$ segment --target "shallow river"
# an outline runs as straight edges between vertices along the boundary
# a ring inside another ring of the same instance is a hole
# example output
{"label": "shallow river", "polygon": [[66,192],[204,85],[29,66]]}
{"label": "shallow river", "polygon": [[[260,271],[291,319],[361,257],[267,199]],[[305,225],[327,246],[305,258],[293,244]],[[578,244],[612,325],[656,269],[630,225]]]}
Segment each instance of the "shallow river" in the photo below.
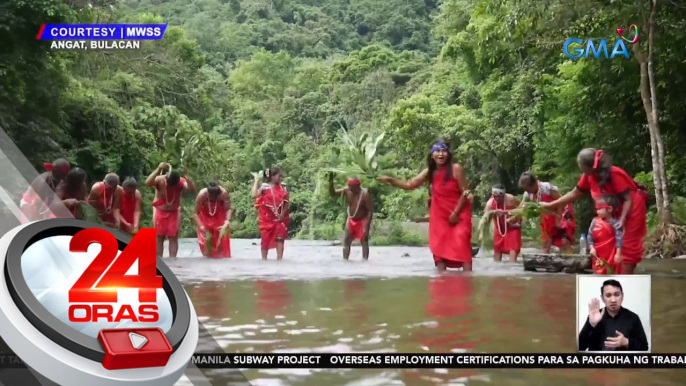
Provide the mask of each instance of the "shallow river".
{"label": "shallow river", "polygon": [[[369,262],[361,262],[361,249],[354,246],[350,261],[343,261],[340,247],[325,242],[287,241],[284,261],[275,261],[271,250],[269,262],[260,260],[258,240],[232,240],[233,259],[211,260],[201,257],[195,240],[183,240],[178,259],[165,260],[183,283],[204,326],[226,352],[276,353],[281,352],[383,352],[426,353],[463,352],[514,353],[575,352],[575,275],[527,273],[520,264],[496,263],[489,258],[475,258],[472,276],[456,273],[437,276],[428,248],[402,247],[372,247]],[[435,369],[407,370],[372,369],[350,370],[265,369],[242,371],[251,385],[362,386],[405,385],[635,385],[637,381],[651,386],[684,384],[684,372],[676,370],[484,370]],[[638,269],[653,274],[652,319],[652,351],[659,353],[684,352],[686,345],[686,260],[647,261]],[[215,370],[205,373],[215,386],[233,384],[235,370]],[[191,385],[185,377],[176,385]]]}

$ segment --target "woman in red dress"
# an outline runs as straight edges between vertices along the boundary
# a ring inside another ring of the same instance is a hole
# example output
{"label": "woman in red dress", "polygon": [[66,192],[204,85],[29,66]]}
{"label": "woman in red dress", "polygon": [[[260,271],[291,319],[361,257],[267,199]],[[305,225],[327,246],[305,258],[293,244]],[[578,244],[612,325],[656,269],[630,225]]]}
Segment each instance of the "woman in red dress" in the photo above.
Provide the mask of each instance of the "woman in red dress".
{"label": "woman in red dress", "polygon": [[[223,188],[213,182],[208,184],[208,187],[201,190],[196,199],[193,218],[197,228],[197,236],[200,249],[204,256],[214,258],[231,258],[230,245],[230,237],[229,230],[232,211],[230,197],[229,193]],[[210,233],[210,240],[207,240],[207,233]],[[208,249],[208,242],[212,243]]]}
{"label": "woman in red dress", "polygon": [[379,177],[379,181],[406,190],[414,190],[427,183],[431,186],[431,204],[429,218],[429,242],[436,266],[439,271],[444,271],[448,268],[461,268],[465,271],[472,271],[472,251],[471,244],[472,222],[472,200],[464,168],[460,164],[454,163],[449,145],[442,140],[433,145],[427,159],[428,167],[410,181],[403,181],[390,177],[385,176]]}
{"label": "woman in red dress", "polygon": [[[550,253],[551,246],[555,246],[559,248],[564,252],[569,253],[573,244],[576,228],[576,220],[572,204],[560,206],[555,214],[542,214],[540,224],[541,231],[542,253]],[[541,203],[552,202],[560,198],[561,196],[556,187],[548,182],[539,181],[537,177],[531,172],[526,172],[521,175],[519,183],[520,187],[525,191],[523,205],[525,201],[529,201]]]}
{"label": "woman in red dress", "polygon": [[263,175],[265,183],[259,186],[260,178],[256,176],[251,194],[256,200],[255,206],[258,210],[259,214],[259,227],[261,235],[261,248],[262,258],[266,260],[270,249],[276,248],[277,252],[277,259],[282,260],[284,251],[284,243],[287,237],[288,227],[290,221],[289,210],[289,196],[284,186],[282,186],[282,170],[275,166],[264,171]]}
{"label": "woman in red dress", "polygon": [[578,164],[583,173],[574,189],[562,197],[552,202],[542,204],[543,208],[554,209],[580,199],[586,192],[590,191],[592,198],[597,200],[606,195],[618,197],[620,204],[620,209],[615,211],[614,216],[618,219],[620,227],[624,230],[624,234],[621,261],[621,274],[633,274],[636,266],[643,259],[643,239],[646,235],[647,229],[646,219],[648,194],[644,187],[637,183],[622,169],[613,165],[610,157],[601,150],[588,148],[581,151],[578,156]]}

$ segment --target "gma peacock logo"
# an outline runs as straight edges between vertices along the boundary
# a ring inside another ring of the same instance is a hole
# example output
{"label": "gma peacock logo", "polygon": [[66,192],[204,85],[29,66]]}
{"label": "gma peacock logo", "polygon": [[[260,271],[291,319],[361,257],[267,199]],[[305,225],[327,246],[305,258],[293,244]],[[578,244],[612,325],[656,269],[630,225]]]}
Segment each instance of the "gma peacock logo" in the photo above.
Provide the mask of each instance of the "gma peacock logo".
{"label": "gma peacock logo", "polygon": [[638,43],[639,39],[639,30],[636,24],[632,24],[627,31],[630,36],[633,32],[633,38],[629,39],[624,35],[625,29],[620,27],[616,28],[616,32],[620,39],[616,39],[611,54],[608,54],[608,45],[606,39],[599,39],[597,45],[595,39],[588,39],[585,41],[579,38],[571,37],[566,40],[563,47],[564,54],[571,60],[577,60],[583,58],[589,58],[590,55],[597,59],[602,56],[606,59],[613,59],[617,56],[622,56],[629,60],[630,54],[626,44],[632,45]]}

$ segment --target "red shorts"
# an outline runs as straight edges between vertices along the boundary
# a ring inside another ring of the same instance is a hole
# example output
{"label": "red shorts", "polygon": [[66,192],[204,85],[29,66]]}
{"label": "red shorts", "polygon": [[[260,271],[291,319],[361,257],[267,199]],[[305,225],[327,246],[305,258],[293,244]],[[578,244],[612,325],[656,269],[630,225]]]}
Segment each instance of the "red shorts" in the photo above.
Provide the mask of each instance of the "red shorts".
{"label": "red shorts", "polygon": [[156,230],[157,236],[170,237],[178,237],[180,221],[181,217],[180,209],[171,211],[163,211],[157,208],[155,211],[154,225]]}
{"label": "red shorts", "polygon": [[349,217],[347,225],[348,235],[351,236],[353,240],[363,240],[363,239],[367,224],[367,220],[366,218],[355,220]]}

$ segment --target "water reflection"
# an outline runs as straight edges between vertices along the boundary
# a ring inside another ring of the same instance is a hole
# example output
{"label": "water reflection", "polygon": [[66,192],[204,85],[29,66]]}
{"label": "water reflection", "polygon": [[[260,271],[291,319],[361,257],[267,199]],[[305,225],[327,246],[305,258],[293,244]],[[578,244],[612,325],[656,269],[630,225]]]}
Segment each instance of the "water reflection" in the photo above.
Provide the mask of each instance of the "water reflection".
{"label": "water reflection", "polygon": [[365,280],[349,280],[344,282],[344,297],[346,304],[350,310],[348,314],[357,323],[362,323],[366,321],[368,316],[367,309],[365,305],[366,300],[365,295],[366,284]]}
{"label": "water reflection", "polygon": [[191,297],[197,315],[217,319],[225,318],[231,312],[229,297],[229,288],[227,284],[215,282],[206,282],[192,288],[189,292],[189,297]]}
{"label": "water reflection", "polygon": [[269,317],[273,316],[287,308],[291,302],[291,295],[287,283],[284,281],[272,281],[256,280],[255,285],[257,292],[257,306],[261,316],[265,317]]}

